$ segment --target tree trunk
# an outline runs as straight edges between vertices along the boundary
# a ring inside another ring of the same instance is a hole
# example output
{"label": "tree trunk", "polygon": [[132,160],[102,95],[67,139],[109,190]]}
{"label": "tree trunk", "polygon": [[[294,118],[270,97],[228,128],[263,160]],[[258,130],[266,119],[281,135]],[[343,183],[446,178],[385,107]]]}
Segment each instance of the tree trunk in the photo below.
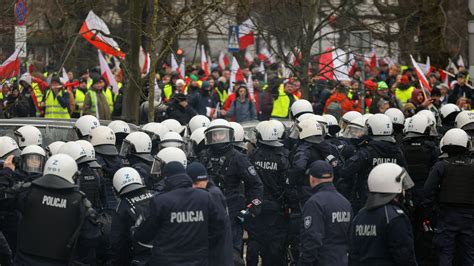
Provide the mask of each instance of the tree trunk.
{"label": "tree trunk", "polygon": [[126,62],[127,62],[128,73],[128,81],[124,94],[123,115],[127,121],[138,124],[139,120],[139,109],[141,89],[140,81],[139,53],[141,40],[142,4],[142,0],[130,0],[130,14],[129,35],[130,47]]}
{"label": "tree trunk", "polygon": [[151,22],[151,24],[149,27],[149,33],[150,61],[149,88],[149,93],[148,100],[149,104],[148,111],[148,122],[153,122],[155,118],[154,105],[154,96],[155,98],[154,92],[156,75],[155,68],[157,60],[156,49],[157,31],[156,29],[158,21],[158,8],[159,0],[154,0]]}

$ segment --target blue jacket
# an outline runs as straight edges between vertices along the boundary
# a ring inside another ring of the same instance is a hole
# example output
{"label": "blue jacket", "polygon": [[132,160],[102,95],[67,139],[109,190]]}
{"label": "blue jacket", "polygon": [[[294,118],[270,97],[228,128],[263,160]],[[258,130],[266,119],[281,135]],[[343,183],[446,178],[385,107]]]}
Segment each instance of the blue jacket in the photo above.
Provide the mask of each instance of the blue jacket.
{"label": "blue jacket", "polygon": [[135,233],[136,240],[143,243],[153,242],[152,255],[148,263],[152,265],[207,265],[209,256],[209,242],[214,243],[218,241],[222,238],[225,226],[226,214],[221,212],[222,208],[217,207],[210,193],[205,190],[192,188],[192,182],[189,176],[184,173],[165,178],[165,191],[156,195],[150,202],[149,213],[145,220],[137,229]]}
{"label": "blue jacket", "polygon": [[332,183],[322,183],[312,189],[314,193],[311,197],[305,204],[303,210],[303,225],[301,235],[302,251],[299,262],[300,265],[333,265],[338,266],[343,265],[347,265],[348,260],[347,256],[349,248],[349,232],[352,213],[350,202],[338,192]]}

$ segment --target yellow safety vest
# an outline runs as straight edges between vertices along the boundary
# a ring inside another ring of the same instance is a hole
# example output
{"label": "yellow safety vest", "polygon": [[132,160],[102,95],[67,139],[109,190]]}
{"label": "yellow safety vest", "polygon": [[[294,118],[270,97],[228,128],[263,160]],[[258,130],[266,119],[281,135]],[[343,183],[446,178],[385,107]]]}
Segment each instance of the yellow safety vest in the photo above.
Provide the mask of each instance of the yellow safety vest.
{"label": "yellow safety vest", "polygon": [[170,84],[165,84],[163,89],[164,95],[166,101],[170,101],[169,100],[171,97],[173,92],[172,87]]}
{"label": "yellow safety vest", "polygon": [[106,88],[105,93],[106,98],[110,111],[110,113],[112,113],[114,108],[114,95],[111,89],[110,88]]}
{"label": "yellow safety vest", "polygon": [[0,100],[3,100],[4,98],[3,94],[4,93],[0,92]]}
{"label": "yellow safety vest", "polygon": [[75,102],[78,108],[73,112],[77,113],[80,113],[82,110],[84,104],[85,94],[83,91],[77,88],[75,92]]}
{"label": "yellow safety vest", "polygon": [[[32,88],[34,92],[37,99],[37,103],[38,103],[42,102],[43,98],[43,94],[40,87],[39,88],[39,84],[35,82],[32,83]],[[39,110],[36,110],[36,116],[39,117],[40,115],[40,114]]]}
{"label": "yellow safety vest", "polygon": [[279,88],[278,94],[278,98],[274,101],[271,116],[274,117],[284,118],[288,117],[290,105],[290,99],[288,95],[286,93],[284,89],[284,85],[282,83]]}
{"label": "yellow safety vest", "polygon": [[[86,93],[90,94],[91,100],[91,114],[94,115],[96,114],[96,106],[97,98],[96,91],[92,90],[90,90]],[[109,91],[111,90],[107,90],[104,92],[102,89],[101,93],[103,93],[107,101],[109,108],[112,114],[113,108],[113,102],[111,105],[111,99],[110,101],[109,97],[113,97],[111,92]],[[108,93],[107,91],[108,91],[110,92]],[[111,107],[112,104],[112,109]]]}
{"label": "yellow safety vest", "polygon": [[395,95],[397,99],[399,99],[402,104],[404,104],[409,100],[411,99],[413,91],[415,90],[414,86],[412,86],[405,90],[401,90],[398,88],[396,88]]}
{"label": "yellow safety vest", "polygon": [[[54,97],[54,93],[50,90],[48,90],[46,94],[45,109],[45,118],[58,119],[70,119],[70,116],[67,107],[62,107],[57,99],[57,97]],[[60,91],[58,95],[58,96],[62,96],[63,91]]]}
{"label": "yellow safety vest", "polygon": [[217,88],[215,89],[218,95],[220,103],[221,103],[221,106],[223,106],[228,96],[227,90],[223,90],[223,92],[222,92]]}
{"label": "yellow safety vest", "polygon": [[87,88],[88,89],[92,86],[93,80],[89,78],[87,81],[87,86],[86,84]]}

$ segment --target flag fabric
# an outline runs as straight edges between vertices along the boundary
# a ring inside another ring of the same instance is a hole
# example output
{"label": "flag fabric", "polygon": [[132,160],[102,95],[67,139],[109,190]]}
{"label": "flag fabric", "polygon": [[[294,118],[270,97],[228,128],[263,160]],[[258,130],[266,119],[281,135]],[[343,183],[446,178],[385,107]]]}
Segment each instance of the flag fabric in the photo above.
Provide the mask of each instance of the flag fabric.
{"label": "flag fabric", "polygon": [[141,74],[146,74],[149,72],[150,68],[150,55],[144,50],[142,46],[140,46],[139,60],[139,64],[141,72]]}
{"label": "flag fabric", "polygon": [[228,91],[228,92],[230,95],[233,91],[233,87],[235,82],[242,81],[244,81],[244,77],[239,65],[238,62],[235,57],[233,57],[232,62],[231,68],[230,85]]}
{"label": "flag fabric", "polygon": [[430,63],[430,59],[428,55],[426,62],[426,64],[424,64],[417,62],[417,63],[421,70],[424,75],[427,75],[430,71],[431,68]]}
{"label": "flag fabric", "polygon": [[254,59],[252,55],[249,50],[250,49],[246,49],[245,54],[244,56],[247,64],[247,66],[249,66],[253,63]]}
{"label": "flag fabric", "polygon": [[457,63],[458,67],[465,67],[464,61],[463,60],[462,55],[459,55],[459,57]]}
{"label": "flag fabric", "polygon": [[267,61],[271,64],[275,63],[273,57],[267,48],[262,48],[260,51],[260,53],[258,55],[259,60],[263,62]]}
{"label": "flag fabric", "polygon": [[185,79],[186,75],[185,77],[185,57],[183,56],[179,67],[180,71],[179,73],[180,73],[182,79]]}
{"label": "flag fabric", "polygon": [[224,71],[229,64],[229,60],[228,59],[225,55],[223,51],[221,50],[219,54],[219,56],[218,65],[221,71]]}
{"label": "flag fabric", "polygon": [[259,71],[261,74],[265,74],[265,68],[264,63],[265,62],[261,61],[260,60]]}
{"label": "flag fabric", "polygon": [[21,49],[19,48],[14,51],[14,52],[11,56],[0,65],[0,79],[4,79],[11,78],[20,74],[20,59],[18,56]]}
{"label": "flag fabric", "polygon": [[347,58],[347,53],[341,49],[337,49],[333,48],[327,48],[325,53],[320,56],[319,68],[320,70],[320,79],[325,80],[348,81],[350,81],[349,74],[349,69],[346,62]]}
{"label": "flag fabric", "polygon": [[62,76],[60,78],[61,83],[65,84],[69,82],[69,79],[66,71],[64,67],[62,69]]}
{"label": "flag fabric", "polygon": [[373,50],[372,49],[371,53],[365,56],[366,57],[366,61],[368,64],[372,72],[376,67],[378,67],[377,56],[375,51]]}
{"label": "flag fabric", "polygon": [[98,54],[100,66],[101,76],[104,77],[108,84],[109,85],[111,86],[114,94],[118,94],[119,89],[118,86],[116,79],[115,81],[115,77],[112,73],[104,57],[100,51],[99,49]]}
{"label": "flag fabric", "polygon": [[206,79],[210,74],[209,69],[209,65],[208,58],[207,58],[204,46],[205,45],[201,45],[201,68],[203,69]]}
{"label": "flag fabric", "polygon": [[446,71],[448,71],[451,67],[453,70],[455,75],[458,74],[459,70],[458,69],[452,60],[449,57],[448,62],[448,66],[446,67]]}
{"label": "flag fabric", "polygon": [[282,77],[286,79],[287,78],[289,78],[291,74],[291,70],[286,67],[284,63],[281,63],[281,67]]}
{"label": "flag fabric", "polygon": [[79,33],[90,43],[103,52],[110,55],[118,57],[124,60],[125,54],[120,49],[118,45],[113,38],[109,37],[110,33],[109,29],[103,20],[99,17],[91,10],[88,15],[81,28]]}
{"label": "flag fabric", "polygon": [[181,75],[181,71],[175,57],[174,53],[171,53],[171,70],[178,73],[179,74],[181,79],[185,78],[182,76]]}
{"label": "flag fabric", "polygon": [[414,67],[415,67],[415,71],[418,78],[422,87],[426,89],[431,92],[431,88],[427,79],[419,65],[414,59],[411,54],[410,56],[411,60]]}
{"label": "flag fabric", "polygon": [[247,82],[246,80],[248,92],[251,99],[253,100],[254,98],[254,88],[253,83],[252,76],[251,73],[248,77]]}
{"label": "flag fabric", "polygon": [[246,49],[249,46],[253,44],[255,40],[254,35],[254,26],[251,20],[249,19],[248,19],[242,23],[239,27],[239,34],[240,50]]}

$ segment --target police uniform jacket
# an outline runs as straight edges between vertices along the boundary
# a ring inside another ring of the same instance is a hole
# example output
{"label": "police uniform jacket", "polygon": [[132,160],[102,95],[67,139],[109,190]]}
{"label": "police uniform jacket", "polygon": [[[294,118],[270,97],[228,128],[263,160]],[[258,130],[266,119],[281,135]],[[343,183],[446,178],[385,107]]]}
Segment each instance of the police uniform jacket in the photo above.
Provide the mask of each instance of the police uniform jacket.
{"label": "police uniform jacket", "polygon": [[222,237],[226,219],[225,214],[220,212],[218,207],[216,207],[209,192],[205,190],[192,188],[192,182],[189,176],[185,174],[179,174],[165,178],[165,191],[156,195],[150,200],[149,213],[145,220],[137,229],[135,233],[136,240],[144,243],[153,242],[152,255],[148,263],[152,265],[207,265],[209,256],[209,242],[216,241]]}
{"label": "police uniform jacket", "polygon": [[303,210],[303,227],[301,233],[302,253],[299,261],[300,265],[347,265],[348,260],[347,255],[349,248],[349,233],[351,217],[351,206],[348,200],[343,197],[336,189],[332,183],[322,183],[312,189],[313,194],[305,204]]}

